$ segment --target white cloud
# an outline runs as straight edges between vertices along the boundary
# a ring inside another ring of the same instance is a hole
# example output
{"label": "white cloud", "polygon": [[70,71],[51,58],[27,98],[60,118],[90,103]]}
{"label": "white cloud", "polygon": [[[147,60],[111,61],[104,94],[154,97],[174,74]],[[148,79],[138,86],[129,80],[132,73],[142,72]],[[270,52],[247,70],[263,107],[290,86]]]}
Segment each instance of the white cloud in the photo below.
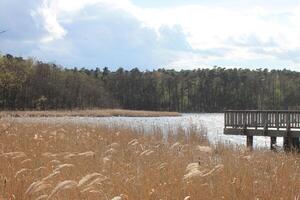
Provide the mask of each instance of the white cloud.
{"label": "white cloud", "polygon": [[[219,58],[226,59],[259,59],[263,58],[270,59],[276,59],[277,54],[284,54],[289,51],[294,51],[300,48],[300,16],[299,7],[288,7],[284,9],[275,8],[269,5],[248,7],[241,9],[241,7],[235,8],[227,8],[211,6],[190,5],[168,8],[153,9],[137,7],[128,0],[118,0],[102,1],[100,0],[93,3],[102,4],[111,8],[121,10],[130,14],[142,22],[143,25],[155,29],[159,35],[159,29],[164,26],[180,26],[185,34],[188,42],[194,50],[209,51],[212,49],[228,49],[228,53],[220,55],[216,54],[207,55],[195,52],[192,57],[199,57],[193,60],[215,60]],[[262,50],[261,52],[251,49],[251,45]],[[230,43],[230,39],[236,41],[241,43]],[[265,45],[272,41],[272,46]],[[248,45],[242,45],[242,43],[248,43]],[[274,57],[270,54],[274,51]],[[186,58],[185,53],[182,56]],[[270,52],[264,54],[263,52]]]}
{"label": "white cloud", "polygon": [[[68,44],[63,49],[63,55],[70,55],[75,52],[81,62],[84,63],[84,56],[89,51],[97,51],[97,47],[111,49],[111,52],[103,52],[98,49],[103,54],[108,65],[111,57],[114,64],[115,41],[127,51],[119,54],[129,55],[132,60],[124,59],[124,65],[146,64],[137,57],[151,57],[152,62],[148,63],[164,66],[168,65],[175,66],[192,65],[196,66],[205,65],[213,65],[222,61],[224,65],[246,60],[243,64],[256,64],[260,61],[281,64],[285,62],[300,67],[300,59],[297,55],[300,50],[300,3],[291,0],[287,3],[283,4],[276,0],[274,4],[268,1],[242,1],[254,5],[232,4],[228,0],[222,4],[212,3],[155,8],[138,7],[129,0],[43,0],[42,4],[30,8],[36,23],[38,35],[36,43],[38,48],[31,52],[46,51],[55,48],[55,44]],[[102,64],[98,54],[91,52],[90,59]],[[24,38],[28,41],[33,41],[33,38]]]}
{"label": "white cloud", "polygon": [[44,1],[44,2],[41,7],[40,7],[36,13],[34,11],[33,16],[40,17],[43,19],[42,25],[43,23],[44,28],[48,33],[48,35],[44,36],[41,40],[41,42],[45,43],[50,42],[54,40],[63,38],[66,34],[66,30],[60,25],[57,19],[57,14],[54,9],[51,8],[50,5],[48,5],[47,1]]}
{"label": "white cloud", "polygon": [[[227,8],[211,6],[191,5],[182,6],[170,8],[150,9],[137,7],[127,1],[122,1],[120,8],[125,10],[143,22],[144,25],[154,28],[158,31],[161,26],[167,25],[172,26],[177,25],[181,26],[191,47],[195,50],[199,50],[203,51],[213,49],[228,49],[228,53],[220,56],[211,54],[210,56],[204,55],[200,53],[195,53],[191,56],[181,55],[186,59],[195,60],[195,64],[200,63],[204,60],[215,60],[219,58],[224,59],[263,59],[277,59],[280,54],[284,55],[289,52],[297,52],[300,47],[300,17],[299,6],[290,7],[279,9],[269,4],[262,6],[250,6],[242,8]],[[239,44],[234,42],[230,44],[230,39],[241,43]],[[282,59],[292,59],[287,56],[282,56]],[[248,45],[243,45],[242,43],[248,43]],[[250,48],[255,45],[257,48]],[[257,51],[258,47],[262,51]],[[299,65],[296,61],[294,64]],[[115,1],[116,5],[119,2]]]}
{"label": "white cloud", "polygon": [[[142,20],[151,27],[159,27],[166,24],[171,25],[179,24],[183,29],[189,42],[194,49],[200,49],[202,50],[214,48],[232,48],[238,52],[235,53],[240,55],[241,47],[234,44],[228,44],[228,39],[240,40],[242,42],[250,37],[255,36],[263,44],[271,40],[276,42],[279,48],[283,50],[291,48],[300,48],[300,32],[299,25],[300,21],[298,11],[296,10],[290,10],[287,14],[286,12],[267,10],[266,8],[258,7],[251,8],[248,10],[235,10],[220,8],[199,6],[195,5],[196,6],[182,6],[177,8],[150,10],[145,9],[138,18]],[[245,46],[244,50],[249,50]]]}

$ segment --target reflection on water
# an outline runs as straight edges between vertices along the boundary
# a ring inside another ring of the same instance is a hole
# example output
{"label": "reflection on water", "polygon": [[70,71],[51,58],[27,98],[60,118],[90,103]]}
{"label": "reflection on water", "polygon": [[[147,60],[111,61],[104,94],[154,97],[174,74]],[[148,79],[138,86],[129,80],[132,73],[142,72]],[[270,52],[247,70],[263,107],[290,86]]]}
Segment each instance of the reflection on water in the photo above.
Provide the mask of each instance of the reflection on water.
{"label": "reflection on water", "polygon": [[[222,113],[203,113],[199,114],[184,114],[179,117],[101,117],[97,118],[89,117],[63,117],[57,118],[53,117],[47,118],[18,118],[14,120],[21,121],[31,122],[60,123],[83,123],[102,124],[110,126],[111,125],[119,125],[134,128],[138,128],[142,127],[145,131],[151,131],[154,127],[162,128],[162,130],[166,131],[170,128],[176,130],[176,127],[181,127],[186,129],[192,126],[200,130],[206,129],[208,137],[211,142],[219,142],[237,144],[245,144],[245,136],[231,136],[223,135],[223,131],[224,117]],[[269,146],[271,140],[267,137],[261,137],[254,137],[254,145],[260,147]],[[278,138],[278,145],[282,145],[282,138]]]}

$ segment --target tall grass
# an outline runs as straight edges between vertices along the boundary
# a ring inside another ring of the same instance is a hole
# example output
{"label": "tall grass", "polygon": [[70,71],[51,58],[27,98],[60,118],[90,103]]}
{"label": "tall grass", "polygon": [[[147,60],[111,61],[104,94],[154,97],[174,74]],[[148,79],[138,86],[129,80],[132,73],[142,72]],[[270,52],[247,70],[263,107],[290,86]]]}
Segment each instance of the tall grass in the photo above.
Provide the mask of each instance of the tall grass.
{"label": "tall grass", "polygon": [[138,117],[151,117],[172,116],[180,116],[180,114],[176,112],[153,111],[151,111],[131,110],[119,109],[92,109],[88,110],[61,110],[53,111],[55,110],[41,111],[1,111],[0,113],[0,117],[67,117],[65,116],[73,117],[77,116],[82,117],[104,117],[117,116]]}
{"label": "tall grass", "polygon": [[170,132],[165,138],[159,128],[151,134],[144,134],[138,131],[120,127],[110,128],[98,126],[38,124],[11,124],[2,121],[0,128],[0,199],[100,199],[112,199],[116,200],[125,199],[131,200],[148,199],[276,199],[300,199],[300,160],[298,155],[281,153],[259,150],[250,152],[242,148],[237,148],[221,145],[211,146],[204,135],[191,128],[187,133],[180,129],[175,133]]}

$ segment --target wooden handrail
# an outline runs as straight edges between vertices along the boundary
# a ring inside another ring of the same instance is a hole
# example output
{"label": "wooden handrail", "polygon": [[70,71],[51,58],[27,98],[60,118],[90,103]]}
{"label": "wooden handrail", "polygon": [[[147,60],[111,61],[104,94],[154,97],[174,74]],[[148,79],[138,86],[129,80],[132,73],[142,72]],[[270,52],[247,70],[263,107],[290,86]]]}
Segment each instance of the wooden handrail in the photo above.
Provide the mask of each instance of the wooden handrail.
{"label": "wooden handrail", "polygon": [[270,113],[274,112],[285,113],[289,112],[290,113],[300,113],[300,110],[224,110],[224,112],[265,112]]}
{"label": "wooden handrail", "polygon": [[261,127],[265,128],[265,127],[281,129],[280,128],[300,128],[300,111],[280,110],[226,110],[224,113],[224,121],[225,127],[232,127],[236,128],[241,127],[250,127],[257,128]]}
{"label": "wooden handrail", "polygon": [[274,150],[274,146],[276,143],[276,137],[283,137],[284,142],[284,149],[288,151],[295,149],[300,153],[300,111],[292,110],[229,110],[225,110],[224,113],[224,125],[225,123],[224,132],[225,135],[243,135],[247,137],[247,145],[251,150],[253,147],[253,136],[267,136],[271,137],[270,144],[270,148]]}

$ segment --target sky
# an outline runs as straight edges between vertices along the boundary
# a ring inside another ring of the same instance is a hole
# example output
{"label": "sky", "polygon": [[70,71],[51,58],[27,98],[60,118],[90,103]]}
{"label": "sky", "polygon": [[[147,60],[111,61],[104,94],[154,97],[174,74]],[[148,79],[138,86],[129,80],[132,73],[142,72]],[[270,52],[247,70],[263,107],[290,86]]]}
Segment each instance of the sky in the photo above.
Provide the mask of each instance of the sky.
{"label": "sky", "polygon": [[8,53],[16,56],[31,57],[47,62],[51,62],[68,67],[82,67],[91,68],[107,66],[112,69],[122,68],[129,69],[136,67],[145,70],[155,69],[164,67],[178,70],[217,66],[228,68],[234,67],[255,69],[259,68],[300,70],[300,1],[291,0],[156,0],[27,0],[0,0],[0,30],[7,30],[0,35],[0,54]]}

